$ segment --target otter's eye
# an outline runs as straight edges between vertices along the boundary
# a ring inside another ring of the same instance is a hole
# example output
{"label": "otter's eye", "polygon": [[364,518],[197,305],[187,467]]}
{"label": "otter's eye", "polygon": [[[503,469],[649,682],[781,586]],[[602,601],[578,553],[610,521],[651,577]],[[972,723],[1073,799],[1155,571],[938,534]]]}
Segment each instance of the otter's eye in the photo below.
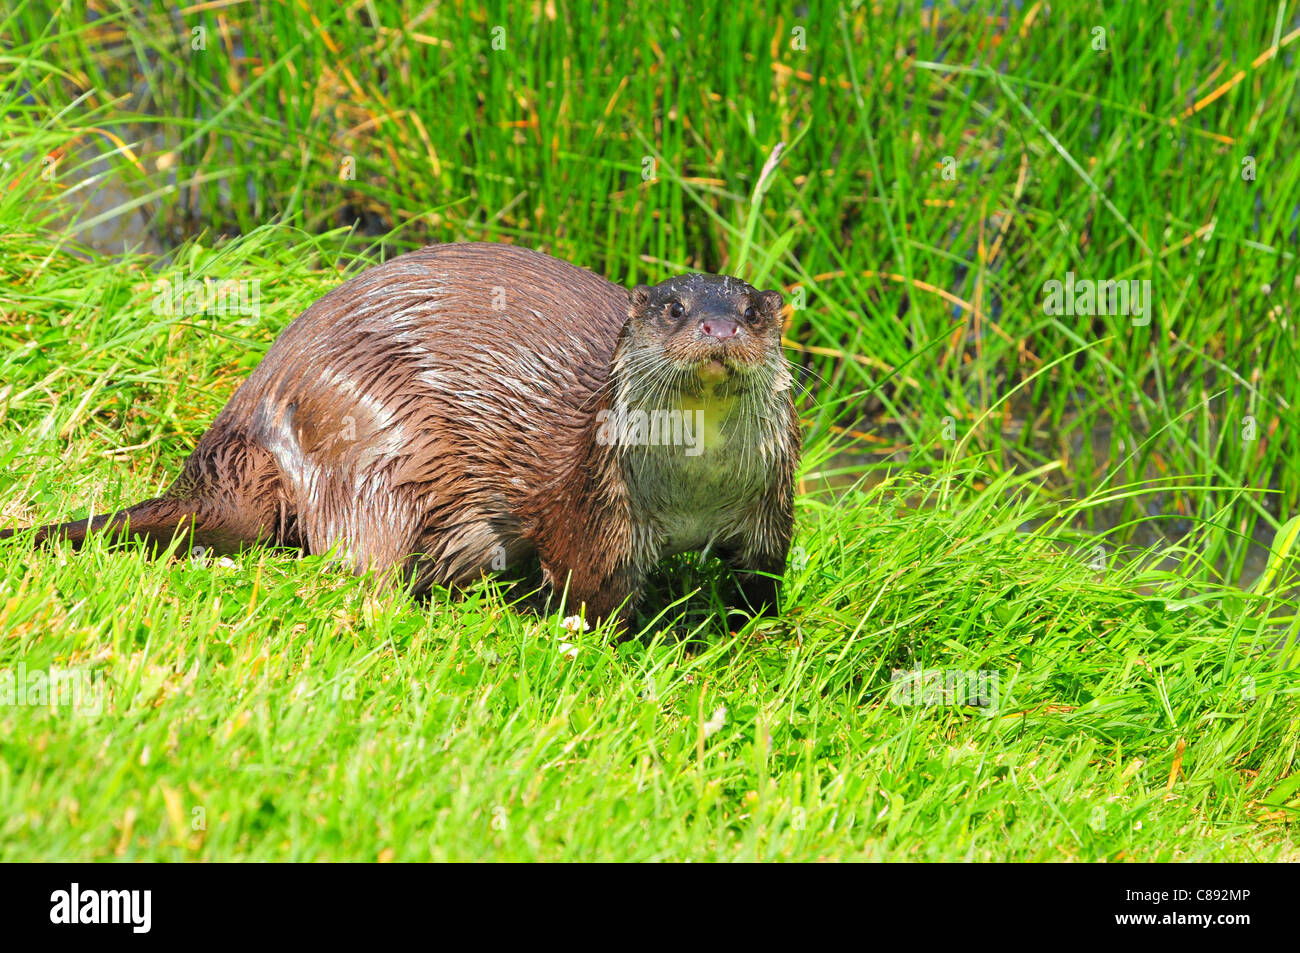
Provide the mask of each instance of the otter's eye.
{"label": "otter's eye", "polygon": [[685,312],[683,305],[679,302],[675,301],[671,304],[670,313],[673,318],[681,318]]}
{"label": "otter's eye", "polygon": [[745,309],[743,317],[748,321],[753,321],[756,317],[756,312],[754,306],[750,306]]}

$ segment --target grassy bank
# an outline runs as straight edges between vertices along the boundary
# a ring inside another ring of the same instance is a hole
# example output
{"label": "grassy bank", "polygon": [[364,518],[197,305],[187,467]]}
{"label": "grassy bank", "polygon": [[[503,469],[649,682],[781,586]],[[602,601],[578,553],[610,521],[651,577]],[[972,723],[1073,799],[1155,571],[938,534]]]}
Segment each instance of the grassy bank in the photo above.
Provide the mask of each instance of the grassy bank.
{"label": "grassy bank", "polygon": [[[9,73],[0,79],[0,509],[3,526],[103,511],[157,492],[281,327],[351,270],[427,240],[501,239],[537,246],[629,284],[694,268],[733,272],[787,291],[789,355],[806,370],[799,406],[808,437],[784,619],[727,633],[708,610],[709,572],[678,564],[661,578],[662,602],[702,587],[625,644],[512,610],[494,586],[424,606],[306,560],[257,550],[227,564],[90,549],[76,556],[13,541],[0,548],[0,673],[27,678],[25,695],[0,705],[0,859],[1229,859],[1296,858],[1298,704],[1295,678],[1297,457],[1296,232],[1300,204],[1294,23],[1234,6],[1217,17],[1031,5],[1010,17],[823,7],[773,20],[709,6],[701,26],[676,26],[657,11],[592,22],[585,7],[538,15],[445,6],[423,18],[353,6],[237,6],[173,14],[127,4],[18,5],[0,20]],[[1048,281],[1149,279],[1150,316],[1044,314]],[[256,281],[257,306],[240,314],[167,312],[158,279]],[[32,677],[73,671],[87,692],[80,706],[39,704]],[[1275,545],[1261,576],[1242,578],[1252,539]],[[776,142],[788,144],[761,197],[754,185]],[[106,224],[154,252],[105,247]]]}

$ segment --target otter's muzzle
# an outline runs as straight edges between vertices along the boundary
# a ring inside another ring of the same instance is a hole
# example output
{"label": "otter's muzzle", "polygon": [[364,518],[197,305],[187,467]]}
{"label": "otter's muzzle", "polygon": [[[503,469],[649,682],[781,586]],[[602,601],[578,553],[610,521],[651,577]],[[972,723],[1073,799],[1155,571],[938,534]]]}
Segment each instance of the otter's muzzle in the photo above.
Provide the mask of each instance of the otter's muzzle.
{"label": "otter's muzzle", "polygon": [[699,322],[699,331],[705,337],[725,341],[735,337],[739,332],[739,325],[734,319],[723,315],[706,315]]}

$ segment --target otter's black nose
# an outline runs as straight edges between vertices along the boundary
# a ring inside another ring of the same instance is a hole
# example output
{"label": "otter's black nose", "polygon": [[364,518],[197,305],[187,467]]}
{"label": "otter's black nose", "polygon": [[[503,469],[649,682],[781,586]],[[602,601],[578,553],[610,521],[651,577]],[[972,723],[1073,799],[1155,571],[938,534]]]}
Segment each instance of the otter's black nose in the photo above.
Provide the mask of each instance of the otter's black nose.
{"label": "otter's black nose", "polygon": [[699,326],[702,334],[722,340],[728,339],[735,336],[739,329],[738,324],[730,318],[721,316],[710,316],[702,319]]}

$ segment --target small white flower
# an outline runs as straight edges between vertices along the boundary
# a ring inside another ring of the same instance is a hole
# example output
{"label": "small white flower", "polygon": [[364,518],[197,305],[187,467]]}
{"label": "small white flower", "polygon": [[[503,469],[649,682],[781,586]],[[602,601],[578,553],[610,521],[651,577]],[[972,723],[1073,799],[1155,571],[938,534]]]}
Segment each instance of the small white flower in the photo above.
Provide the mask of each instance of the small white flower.
{"label": "small white flower", "polygon": [[562,620],[561,627],[571,633],[583,632],[589,630],[590,625],[577,615],[573,615]]}
{"label": "small white flower", "polygon": [[707,738],[721,730],[725,726],[727,711],[725,706],[719,706],[714,712],[711,718],[702,725],[704,737]]}
{"label": "small white flower", "polygon": [[[573,615],[562,620],[560,624],[562,630],[571,635],[577,635],[591,628],[579,615]],[[571,642],[562,641],[559,648],[561,654],[571,659],[576,657],[579,647]]]}

